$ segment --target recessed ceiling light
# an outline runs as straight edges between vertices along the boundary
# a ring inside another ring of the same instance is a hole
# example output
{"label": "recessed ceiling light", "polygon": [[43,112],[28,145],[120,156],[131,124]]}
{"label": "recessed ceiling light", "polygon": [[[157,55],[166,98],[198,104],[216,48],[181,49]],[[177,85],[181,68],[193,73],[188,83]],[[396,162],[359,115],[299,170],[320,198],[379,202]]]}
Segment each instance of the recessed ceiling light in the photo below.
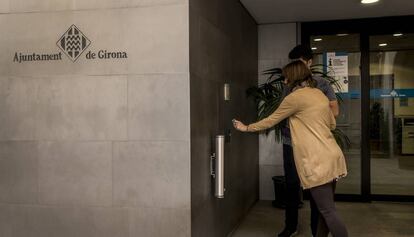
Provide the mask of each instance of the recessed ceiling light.
{"label": "recessed ceiling light", "polygon": [[398,37],[404,35],[401,33],[397,33],[393,34],[393,36]]}
{"label": "recessed ceiling light", "polygon": [[314,41],[319,42],[317,41],[322,41],[322,38],[315,38]]}
{"label": "recessed ceiling light", "polygon": [[378,0],[361,0],[361,3],[364,4],[369,4],[374,3],[380,1]]}
{"label": "recessed ceiling light", "polygon": [[349,34],[343,33],[339,34],[336,35],[342,37],[343,36],[347,36]]}
{"label": "recessed ceiling light", "polygon": [[387,46],[387,43],[380,43],[379,45],[380,47],[384,47]]}
{"label": "recessed ceiling light", "polygon": [[310,49],[314,50],[317,50],[317,47],[313,47]]}

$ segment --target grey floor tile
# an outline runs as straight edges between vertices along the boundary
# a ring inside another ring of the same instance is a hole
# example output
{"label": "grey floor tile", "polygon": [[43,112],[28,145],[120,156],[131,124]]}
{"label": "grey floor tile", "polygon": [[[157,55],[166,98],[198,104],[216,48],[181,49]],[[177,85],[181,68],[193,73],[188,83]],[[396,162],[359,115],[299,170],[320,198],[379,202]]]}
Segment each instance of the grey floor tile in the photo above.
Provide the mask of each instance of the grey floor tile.
{"label": "grey floor tile", "polygon": [[[414,236],[414,227],[411,222],[414,220],[414,204],[410,203],[387,203],[383,202],[365,203],[349,203],[337,202],[336,205],[338,211],[347,226],[349,232],[349,236],[390,237],[403,237]],[[284,210],[273,208],[270,201],[260,201],[253,208],[236,231],[230,236],[235,237],[266,237],[277,236],[277,233],[283,228],[284,220]],[[310,214],[310,209],[307,201],[304,207],[300,209],[299,226],[299,233],[296,237],[307,237],[311,236],[309,224]]]}

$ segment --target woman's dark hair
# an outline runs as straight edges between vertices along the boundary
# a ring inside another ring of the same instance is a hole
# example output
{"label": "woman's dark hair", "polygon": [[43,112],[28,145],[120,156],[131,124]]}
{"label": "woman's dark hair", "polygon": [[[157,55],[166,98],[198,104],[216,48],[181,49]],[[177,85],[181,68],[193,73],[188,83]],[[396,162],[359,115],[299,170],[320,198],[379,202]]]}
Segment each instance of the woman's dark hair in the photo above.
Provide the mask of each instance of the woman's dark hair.
{"label": "woman's dark hair", "polygon": [[286,65],[282,70],[282,75],[287,79],[289,88],[292,90],[294,88],[298,86],[300,86],[305,82],[307,86],[311,87],[315,87],[317,86],[317,82],[313,79],[312,74],[312,73],[308,67],[301,61],[300,60],[296,60]]}
{"label": "woman's dark hair", "polygon": [[312,59],[313,58],[313,54],[312,50],[309,46],[303,45],[298,45],[292,49],[289,53],[289,59],[294,60],[301,59],[301,58],[306,61],[308,61]]}

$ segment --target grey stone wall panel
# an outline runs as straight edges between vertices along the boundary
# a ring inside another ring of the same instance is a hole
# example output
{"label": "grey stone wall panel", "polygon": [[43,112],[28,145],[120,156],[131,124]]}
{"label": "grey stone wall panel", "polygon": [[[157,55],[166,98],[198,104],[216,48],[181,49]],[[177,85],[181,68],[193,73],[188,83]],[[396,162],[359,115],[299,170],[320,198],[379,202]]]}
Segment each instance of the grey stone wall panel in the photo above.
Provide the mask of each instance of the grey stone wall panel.
{"label": "grey stone wall panel", "polygon": [[[286,23],[282,24],[272,24],[259,26],[258,30],[259,34],[259,60],[267,60],[284,59],[288,58],[288,54],[293,47],[296,46],[296,23]],[[278,66],[284,66],[282,65],[275,65]]]}
{"label": "grey stone wall panel", "polygon": [[42,204],[52,205],[77,206],[105,206],[110,207],[112,204],[112,146],[111,142],[43,142],[39,144],[39,202]]}
{"label": "grey stone wall panel", "polygon": [[191,237],[190,210],[188,209],[156,208],[152,208],[141,207],[129,210],[130,222],[130,236],[161,237],[170,237],[174,236],[179,237]]}
{"label": "grey stone wall panel", "polygon": [[71,237],[75,236],[96,237],[124,237],[129,236],[129,219],[128,210],[117,208],[87,208],[65,207],[31,206],[19,205],[0,205],[0,236],[5,237]]}
{"label": "grey stone wall panel", "polygon": [[274,200],[275,198],[274,187],[272,179],[273,176],[284,175],[283,170],[283,165],[261,165],[260,163],[259,167],[260,177],[260,199],[263,200]]}
{"label": "grey stone wall panel", "polygon": [[[186,5],[169,5],[152,7],[95,11],[57,12],[22,14],[0,14],[0,30],[7,33],[0,40],[0,66],[0,75],[71,75],[75,74],[88,75],[131,74],[164,73],[188,73],[188,9]],[[37,53],[57,53],[61,52],[56,43],[72,24],[76,25],[83,34],[91,41],[90,45],[76,61],[72,62],[66,55],[62,55],[62,60],[50,61],[24,62],[20,63],[13,61],[16,52],[28,54]],[[97,53],[101,50],[106,50],[111,52],[126,51],[129,59],[86,59],[86,54],[90,51]]]}
{"label": "grey stone wall panel", "polygon": [[126,76],[96,76],[92,77],[84,76],[65,76],[65,77],[40,79],[38,87],[38,110],[36,114],[36,138],[42,140],[127,140],[127,80]]}
{"label": "grey stone wall panel", "polygon": [[129,126],[128,124],[129,139],[134,140],[173,140],[188,141],[190,132],[189,99],[189,91],[188,74],[161,74],[157,75],[140,75],[128,77],[128,112]]}
{"label": "grey stone wall panel", "polygon": [[0,76],[0,99],[0,140],[31,140],[35,139],[36,109],[36,105],[37,87],[38,81],[34,79],[30,78]]}
{"label": "grey stone wall panel", "polygon": [[20,203],[33,204],[37,203],[38,179],[38,171],[37,167],[38,161],[38,151],[36,142],[0,142],[0,203]]}
{"label": "grey stone wall panel", "polygon": [[114,205],[118,206],[135,207],[148,207],[190,209],[190,177],[189,146],[189,142],[142,142],[118,142],[114,144]]}
{"label": "grey stone wall panel", "polygon": [[[4,33],[0,39],[0,124],[0,220],[0,237],[74,237],[191,236],[190,144],[189,71],[189,17],[188,0],[99,0],[77,1],[0,0],[0,28]],[[15,53],[61,53],[56,43],[72,24],[76,25],[92,43],[74,63],[62,53],[62,60],[52,61],[13,62]],[[90,51],[96,53],[100,50],[128,52],[128,59],[87,59],[86,54]]]}
{"label": "grey stone wall panel", "polygon": [[[282,67],[288,63],[289,63],[288,54],[290,51],[296,44],[297,37],[296,32],[296,23],[284,23],[280,24],[259,25],[258,29],[259,41],[259,66],[259,84],[263,83],[267,80],[267,76],[263,75],[262,72],[271,68],[278,67]],[[277,175],[283,175],[283,147],[281,143],[276,142],[274,132],[272,132],[267,136],[263,135],[259,137],[260,177],[260,200],[274,200],[274,190],[271,177]]]}

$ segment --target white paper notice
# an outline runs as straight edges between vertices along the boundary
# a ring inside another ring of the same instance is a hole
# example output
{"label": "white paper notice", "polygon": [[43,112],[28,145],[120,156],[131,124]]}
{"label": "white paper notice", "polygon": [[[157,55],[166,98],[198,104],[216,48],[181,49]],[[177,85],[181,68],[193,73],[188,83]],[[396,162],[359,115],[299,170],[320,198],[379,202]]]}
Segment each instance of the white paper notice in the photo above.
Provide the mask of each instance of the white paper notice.
{"label": "white paper notice", "polygon": [[348,55],[345,53],[329,52],[327,53],[326,54],[326,62],[325,62],[328,67],[328,75],[333,77],[338,83],[340,87],[339,91],[338,88],[334,87],[336,93],[347,93],[348,91],[348,83],[349,85],[348,76]]}

